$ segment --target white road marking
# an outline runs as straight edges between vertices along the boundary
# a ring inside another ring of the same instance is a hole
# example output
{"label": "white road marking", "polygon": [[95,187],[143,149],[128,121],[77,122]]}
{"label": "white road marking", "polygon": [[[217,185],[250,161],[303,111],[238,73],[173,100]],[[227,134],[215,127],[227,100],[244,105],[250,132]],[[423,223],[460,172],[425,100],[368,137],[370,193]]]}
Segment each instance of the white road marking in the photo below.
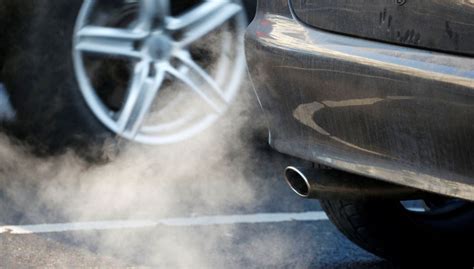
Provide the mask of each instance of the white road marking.
{"label": "white road marking", "polygon": [[139,228],[147,228],[159,226],[183,227],[196,226],[224,225],[239,224],[274,223],[296,221],[321,221],[328,220],[327,215],[321,211],[312,211],[314,212],[292,213],[269,213],[242,215],[214,216],[195,217],[185,218],[172,218],[153,221],[143,220],[110,221],[88,222],[68,223],[48,224],[13,226],[0,226],[0,234],[34,234],[79,231],[128,229]]}

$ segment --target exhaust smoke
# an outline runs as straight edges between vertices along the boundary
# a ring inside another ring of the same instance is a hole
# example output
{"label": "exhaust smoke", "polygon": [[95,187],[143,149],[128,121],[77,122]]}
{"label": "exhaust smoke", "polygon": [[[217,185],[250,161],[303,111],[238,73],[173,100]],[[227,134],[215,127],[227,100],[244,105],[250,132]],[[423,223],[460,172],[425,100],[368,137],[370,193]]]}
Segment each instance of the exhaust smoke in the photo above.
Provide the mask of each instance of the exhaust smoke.
{"label": "exhaust smoke", "polygon": [[[259,120],[259,111],[250,91],[246,91],[226,116],[212,128],[193,139],[172,146],[152,147],[129,143],[114,160],[106,164],[96,165],[84,161],[72,152],[57,157],[41,158],[32,156],[27,148],[12,143],[8,137],[3,136],[0,140],[0,225],[17,225],[122,220],[134,220],[255,213],[262,204],[272,198],[262,189],[272,176],[279,182],[278,175],[260,171],[266,166],[270,172],[273,159],[267,155],[265,135],[259,137],[255,135],[263,125],[263,120]],[[61,242],[77,244],[91,252],[118,258],[130,266],[146,266],[170,268],[232,268],[235,261],[242,261],[250,267],[275,266],[283,264],[294,255],[292,243],[301,244],[298,240],[272,229],[255,237],[247,237],[248,225],[225,225],[212,227],[190,228],[163,227],[100,232],[47,235]],[[54,266],[80,266],[58,258]],[[17,263],[7,256],[0,261],[0,267]],[[2,243],[2,253],[9,253],[10,244]],[[34,259],[28,266],[36,266]]]}
{"label": "exhaust smoke", "polygon": [[[111,221],[122,220],[153,220],[185,217],[256,213],[261,213],[262,206],[274,198],[268,190],[269,181],[281,182],[280,172],[287,163],[267,148],[267,134],[256,99],[250,89],[249,83],[244,83],[243,90],[228,112],[214,126],[191,139],[175,144],[155,147],[136,144],[124,144],[118,155],[112,154],[112,160],[105,164],[92,164],[77,156],[72,150],[60,156],[41,157],[32,156],[30,147],[4,135],[0,138],[0,225],[20,225]],[[81,252],[96,253],[102,257],[112,257],[128,267],[189,268],[251,268],[274,267],[291,262],[295,267],[304,268],[312,259],[301,254],[302,240],[271,227],[257,234],[251,233],[252,225],[222,225],[211,227],[161,227],[142,229],[131,229],[101,232],[82,232],[35,235],[38,240],[42,239],[81,249]],[[85,264],[73,264],[64,256],[51,257],[46,264],[20,253],[16,255],[4,255],[4,253],[18,253],[19,247],[9,235],[0,234],[0,267],[37,266],[60,267],[81,267]],[[216,41],[211,37],[205,47],[212,50]],[[173,96],[177,91],[164,91],[159,94]],[[5,119],[12,116],[12,110],[5,110],[11,112],[0,114]],[[41,244],[37,252],[48,251]],[[187,102],[186,106],[191,107],[196,104]]]}

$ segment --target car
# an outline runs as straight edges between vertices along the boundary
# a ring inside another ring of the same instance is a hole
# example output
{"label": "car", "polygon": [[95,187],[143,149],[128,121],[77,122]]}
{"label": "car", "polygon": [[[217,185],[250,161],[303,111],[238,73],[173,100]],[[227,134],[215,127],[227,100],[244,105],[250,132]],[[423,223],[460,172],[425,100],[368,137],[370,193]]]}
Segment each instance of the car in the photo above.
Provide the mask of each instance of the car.
{"label": "car", "polygon": [[379,256],[403,265],[424,264],[455,264],[474,265],[474,260],[470,246],[474,238],[474,123],[474,6],[472,1],[450,0],[435,1],[385,0],[380,1],[280,0],[258,0],[257,14],[247,31],[245,41],[248,68],[258,98],[268,123],[270,144],[275,150],[302,159],[301,163],[292,163],[284,172],[286,180],[293,190],[302,197],[319,199],[329,218],[345,236],[361,247]]}
{"label": "car", "polygon": [[113,146],[123,140],[153,145],[176,143],[194,136],[209,126],[224,113],[235,97],[245,73],[245,59],[243,49],[243,35],[255,8],[254,0],[183,0],[179,1],[163,0],[34,0],[1,0],[0,5],[0,78],[3,100],[7,99],[8,117],[2,117],[2,129],[21,144],[25,144],[40,156],[59,154],[71,149],[88,158],[100,157],[108,144]]}

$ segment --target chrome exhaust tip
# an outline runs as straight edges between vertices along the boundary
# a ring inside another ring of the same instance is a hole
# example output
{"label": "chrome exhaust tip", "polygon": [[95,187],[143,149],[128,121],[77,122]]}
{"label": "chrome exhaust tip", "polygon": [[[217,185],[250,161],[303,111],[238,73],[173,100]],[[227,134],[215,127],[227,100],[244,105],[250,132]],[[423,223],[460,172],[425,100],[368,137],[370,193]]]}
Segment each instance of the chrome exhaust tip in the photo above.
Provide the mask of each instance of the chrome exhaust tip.
{"label": "chrome exhaust tip", "polygon": [[308,179],[302,171],[295,167],[291,166],[290,166],[285,169],[284,174],[286,182],[295,193],[302,197],[307,198],[309,197],[311,188],[311,185]]}
{"label": "chrome exhaust tip", "polygon": [[351,199],[372,198],[395,199],[418,199],[427,195],[419,190],[395,184],[361,176],[334,169],[310,168],[299,168],[292,166],[288,166],[284,171],[284,176],[287,183],[294,192],[301,197],[311,199]]}

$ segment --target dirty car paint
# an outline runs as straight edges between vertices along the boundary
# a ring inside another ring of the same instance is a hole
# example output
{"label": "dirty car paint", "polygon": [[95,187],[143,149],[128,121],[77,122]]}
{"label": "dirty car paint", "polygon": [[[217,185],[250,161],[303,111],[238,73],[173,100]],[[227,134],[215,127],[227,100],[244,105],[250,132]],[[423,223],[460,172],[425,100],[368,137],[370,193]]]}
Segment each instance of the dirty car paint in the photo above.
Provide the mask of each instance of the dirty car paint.
{"label": "dirty car paint", "polygon": [[297,17],[309,25],[330,31],[399,44],[465,54],[474,55],[474,0],[354,0],[350,1],[340,0],[291,0],[292,6]]}
{"label": "dirty car paint", "polygon": [[287,0],[260,0],[257,17],[249,27],[246,38],[246,46],[248,65],[257,94],[268,119],[271,136],[271,145],[281,152],[350,172],[450,196],[474,200],[474,60],[469,57],[422,50],[336,34],[312,28],[298,21],[291,10]]}

